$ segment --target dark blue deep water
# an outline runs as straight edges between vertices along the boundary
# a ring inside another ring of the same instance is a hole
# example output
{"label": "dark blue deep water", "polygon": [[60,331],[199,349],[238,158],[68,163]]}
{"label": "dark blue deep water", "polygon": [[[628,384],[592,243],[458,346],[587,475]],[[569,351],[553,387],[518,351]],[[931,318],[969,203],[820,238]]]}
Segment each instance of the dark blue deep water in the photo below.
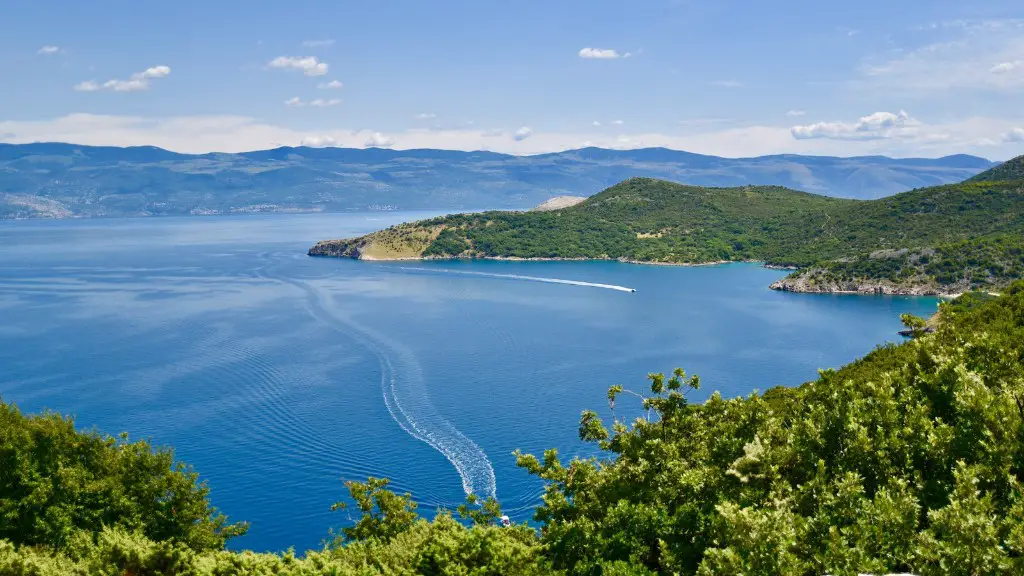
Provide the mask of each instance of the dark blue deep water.
{"label": "dark blue deep water", "polygon": [[[328,508],[346,493],[340,479],[388,476],[397,490],[412,492],[426,513],[462,502],[465,488],[496,495],[514,519],[528,519],[542,487],[514,465],[514,449],[536,453],[555,446],[565,455],[585,453],[575,434],[581,409],[605,409],[607,386],[618,383],[642,390],[646,373],[682,367],[703,377],[698,400],[716,390],[729,397],[812,379],[819,368],[837,367],[898,336],[900,312],[931,313],[935,299],[785,294],[766,287],[785,273],[745,264],[686,268],[598,262],[475,262],[379,263],[307,258],[304,251],[317,239],[355,235],[424,214],[380,213],[0,223],[0,396],[29,412],[51,409],[74,415],[79,425],[110,433],[126,432],[171,446],[209,482],[213,502],[233,519],[252,521],[251,532],[232,545],[265,550],[314,547],[346,517]],[[638,292],[492,276],[517,275],[625,286]]]}

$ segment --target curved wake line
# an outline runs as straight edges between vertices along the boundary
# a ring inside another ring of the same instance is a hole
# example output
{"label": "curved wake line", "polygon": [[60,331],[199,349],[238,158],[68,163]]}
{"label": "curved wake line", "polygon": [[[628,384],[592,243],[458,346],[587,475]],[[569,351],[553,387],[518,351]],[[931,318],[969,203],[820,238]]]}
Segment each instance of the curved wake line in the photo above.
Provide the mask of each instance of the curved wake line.
{"label": "curved wake line", "polygon": [[[307,309],[314,318],[342,332],[356,333],[364,345],[377,356],[381,367],[381,389],[385,405],[393,420],[409,435],[429,445],[443,455],[455,468],[460,477],[464,493],[487,497],[496,497],[496,480],[492,465],[483,450],[439,414],[431,402],[416,360],[402,345],[392,341],[387,337],[331,311],[332,305],[330,296],[323,290],[307,282],[265,275],[260,269],[261,277],[292,285],[303,290],[307,296]],[[403,364],[400,377],[393,360]]]}
{"label": "curved wake line", "polygon": [[428,272],[440,272],[449,274],[468,275],[504,279],[508,279],[528,281],[581,286],[599,288],[627,292],[635,292],[635,289],[623,286],[588,282],[564,279],[507,274],[500,274],[470,271],[462,271],[440,268],[435,269],[418,267],[401,267],[402,270]]}

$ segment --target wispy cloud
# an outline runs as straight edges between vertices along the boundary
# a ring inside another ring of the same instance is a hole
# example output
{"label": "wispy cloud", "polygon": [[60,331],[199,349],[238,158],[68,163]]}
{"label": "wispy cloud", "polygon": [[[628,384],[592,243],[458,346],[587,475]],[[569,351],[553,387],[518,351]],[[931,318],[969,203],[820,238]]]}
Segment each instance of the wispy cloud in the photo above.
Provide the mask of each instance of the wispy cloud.
{"label": "wispy cloud", "polygon": [[415,115],[415,119],[420,120],[429,120],[437,118],[437,114],[430,112],[420,113]]}
{"label": "wispy cloud", "polygon": [[344,87],[343,83],[337,80],[335,80],[328,82],[319,84],[318,87],[320,89],[341,89]]}
{"label": "wispy cloud", "polygon": [[735,88],[742,87],[743,83],[739,81],[735,80],[717,80],[709,83],[714,86],[729,88]]}
{"label": "wispy cloud", "polygon": [[305,101],[298,97],[292,97],[285,101],[285,105],[293,107],[301,107],[305,106],[316,107],[327,107],[339,105],[342,103],[342,99],[325,99],[319,98],[308,101]]}
{"label": "wispy cloud", "polygon": [[861,78],[851,83],[853,87],[860,87],[873,91],[883,90],[889,93],[933,94],[937,91],[952,89],[977,92],[1012,91],[1024,88],[1024,74],[1010,73],[1018,69],[1024,60],[1024,20],[978,21],[960,21],[936,24],[930,29],[945,37],[941,41],[921,46],[895,55],[889,54],[866,61],[860,68]]}
{"label": "wispy cloud", "polygon": [[73,87],[75,91],[90,92],[102,90],[109,90],[117,92],[130,92],[148,90],[151,86],[151,81],[155,79],[165,78],[171,73],[171,69],[167,65],[159,65],[131,75],[129,79],[124,80],[120,79],[112,79],[100,84],[92,80],[84,81],[77,84]]}
{"label": "wispy cloud", "polygon": [[1021,67],[1021,66],[1024,61],[1016,61],[1012,62],[1004,62],[993,65],[989,70],[991,72],[997,74],[1003,74],[1011,72],[1016,69]]}
{"label": "wispy cloud", "polygon": [[611,123],[612,125],[621,126],[625,124],[626,123],[622,120],[615,120],[611,121]]}
{"label": "wispy cloud", "polygon": [[305,76],[321,76],[327,74],[329,67],[327,63],[321,62],[314,56],[297,57],[289,56],[280,56],[268,62],[267,67],[276,69],[295,70],[301,71]]}
{"label": "wispy cloud", "polygon": [[328,135],[312,135],[303,137],[300,142],[300,146],[317,147],[335,146],[337,143],[336,139]]}
{"label": "wispy cloud", "polygon": [[343,102],[339,99],[324,99],[318,98],[309,102],[309,105],[313,107],[329,107],[339,105]]}
{"label": "wispy cloud", "polygon": [[795,139],[815,139],[820,138],[844,140],[856,140],[888,138],[911,134],[914,126],[919,124],[902,110],[898,113],[878,112],[862,117],[855,123],[839,122],[820,122],[803,126],[795,126],[790,130]]}
{"label": "wispy cloud", "polygon": [[1001,140],[1004,142],[1010,142],[1015,143],[1020,142],[1024,142],[1024,128],[1018,128],[1020,127],[1012,129],[1001,136]]}
{"label": "wispy cloud", "polygon": [[314,131],[303,131],[249,117],[231,115],[159,117],[72,114],[54,118],[26,121],[0,120],[0,133],[14,143],[57,141],[88,145],[110,145],[121,146],[152,145],[183,152],[236,152],[285,145],[333,145],[349,147],[391,143],[398,149],[430,148],[468,150],[488,149],[515,154],[532,154],[580,147],[585,140],[594,146],[613,148],[653,146],[733,157],[788,153],[849,156],[868,154],[933,157],[958,153],[972,153],[995,158],[1007,158],[1020,154],[1021,142],[1003,142],[1000,136],[1015,127],[1024,127],[1024,116],[1009,118],[973,117],[962,120],[930,124],[922,121],[911,130],[906,127],[898,137],[868,139],[794,138],[788,127],[764,125],[703,125],[686,134],[649,132],[616,133],[612,134],[565,132],[532,132],[529,138],[516,140],[510,132],[460,129],[377,132],[323,123]]}
{"label": "wispy cloud", "polygon": [[60,47],[53,45],[45,45],[38,49],[37,54],[44,55],[53,55],[62,52],[62,50]]}
{"label": "wispy cloud", "polygon": [[807,113],[806,112],[802,110],[797,110],[793,109],[795,110],[790,110],[785,113],[786,116],[791,117],[798,117],[803,116]]}
{"label": "wispy cloud", "polygon": [[306,40],[302,42],[302,46],[312,48],[323,47],[327,47],[331,46],[335,44],[335,40],[331,39],[321,39],[319,40]]}
{"label": "wispy cloud", "polygon": [[586,59],[613,59],[628,58],[634,55],[630,52],[620,53],[614,49],[584,47],[578,53],[578,57]]}

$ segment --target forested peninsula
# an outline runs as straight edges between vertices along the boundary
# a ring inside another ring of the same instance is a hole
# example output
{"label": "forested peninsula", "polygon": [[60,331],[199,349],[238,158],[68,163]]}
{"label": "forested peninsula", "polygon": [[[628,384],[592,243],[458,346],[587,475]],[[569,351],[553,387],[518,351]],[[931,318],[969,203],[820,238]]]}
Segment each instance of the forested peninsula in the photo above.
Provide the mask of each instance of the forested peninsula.
{"label": "forested peninsula", "polygon": [[651,374],[646,385],[609,388],[606,417],[588,409],[579,420],[579,438],[593,444],[595,457],[565,460],[553,449],[541,455],[515,454],[520,468],[544,481],[544,495],[531,524],[500,525],[500,503],[493,500],[433,511],[432,519],[421,517],[411,496],[390,492],[386,479],[350,480],[339,508],[347,508],[352,518],[315,550],[275,554],[227,550],[227,542],[248,530],[245,523],[231,523],[211,505],[216,495],[168,449],[75,429],[73,421],[55,414],[27,415],[0,401],[0,574],[24,576],[136,575],[257,576],[509,575],[614,576],[777,574],[802,576],[910,573],[925,576],[956,574],[1024,574],[1024,282],[1017,281],[996,298],[966,295],[940,307],[943,320],[930,335],[916,329],[914,338],[899,345],[885,345],[839,370],[825,370],[812,382],[730,400],[714,394],[703,404],[687,401],[701,380],[678,370],[667,376]]}
{"label": "forested peninsula", "polygon": [[490,212],[452,215],[397,225],[362,237],[318,242],[308,254],[383,260],[435,258],[574,259],[606,259],[659,264],[699,264],[746,261],[799,269],[789,277],[772,285],[775,289],[805,292],[860,292],[902,294],[946,294],[978,289],[998,289],[1024,276],[1024,155],[960,183],[918,189],[875,200],[836,199],[775,186],[716,188],[683,185],[649,178],[628,179],[576,205],[557,210],[522,212]]}

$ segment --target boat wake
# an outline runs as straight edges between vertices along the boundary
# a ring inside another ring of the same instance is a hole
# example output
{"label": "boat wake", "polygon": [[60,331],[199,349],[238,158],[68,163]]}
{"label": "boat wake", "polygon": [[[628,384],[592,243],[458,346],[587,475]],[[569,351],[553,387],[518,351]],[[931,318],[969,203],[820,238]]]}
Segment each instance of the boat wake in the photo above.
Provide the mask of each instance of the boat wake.
{"label": "boat wake", "polygon": [[431,402],[419,364],[414,355],[408,348],[371,328],[358,323],[339,310],[328,291],[312,283],[289,278],[270,276],[260,273],[262,277],[282,282],[302,289],[306,294],[306,308],[315,319],[341,332],[354,336],[377,356],[381,369],[381,389],[385,405],[390,415],[404,431],[438,451],[453,465],[460,476],[464,492],[482,497],[496,497],[496,480],[492,465],[484,451],[442,416]]}
{"label": "boat wake", "polygon": [[495,278],[560,284],[590,287],[606,289],[627,292],[637,292],[632,288],[622,286],[564,279],[508,274],[501,274],[470,271],[462,271],[440,268],[406,267],[401,267],[402,270],[424,272],[436,272],[448,274],[465,275]]}

